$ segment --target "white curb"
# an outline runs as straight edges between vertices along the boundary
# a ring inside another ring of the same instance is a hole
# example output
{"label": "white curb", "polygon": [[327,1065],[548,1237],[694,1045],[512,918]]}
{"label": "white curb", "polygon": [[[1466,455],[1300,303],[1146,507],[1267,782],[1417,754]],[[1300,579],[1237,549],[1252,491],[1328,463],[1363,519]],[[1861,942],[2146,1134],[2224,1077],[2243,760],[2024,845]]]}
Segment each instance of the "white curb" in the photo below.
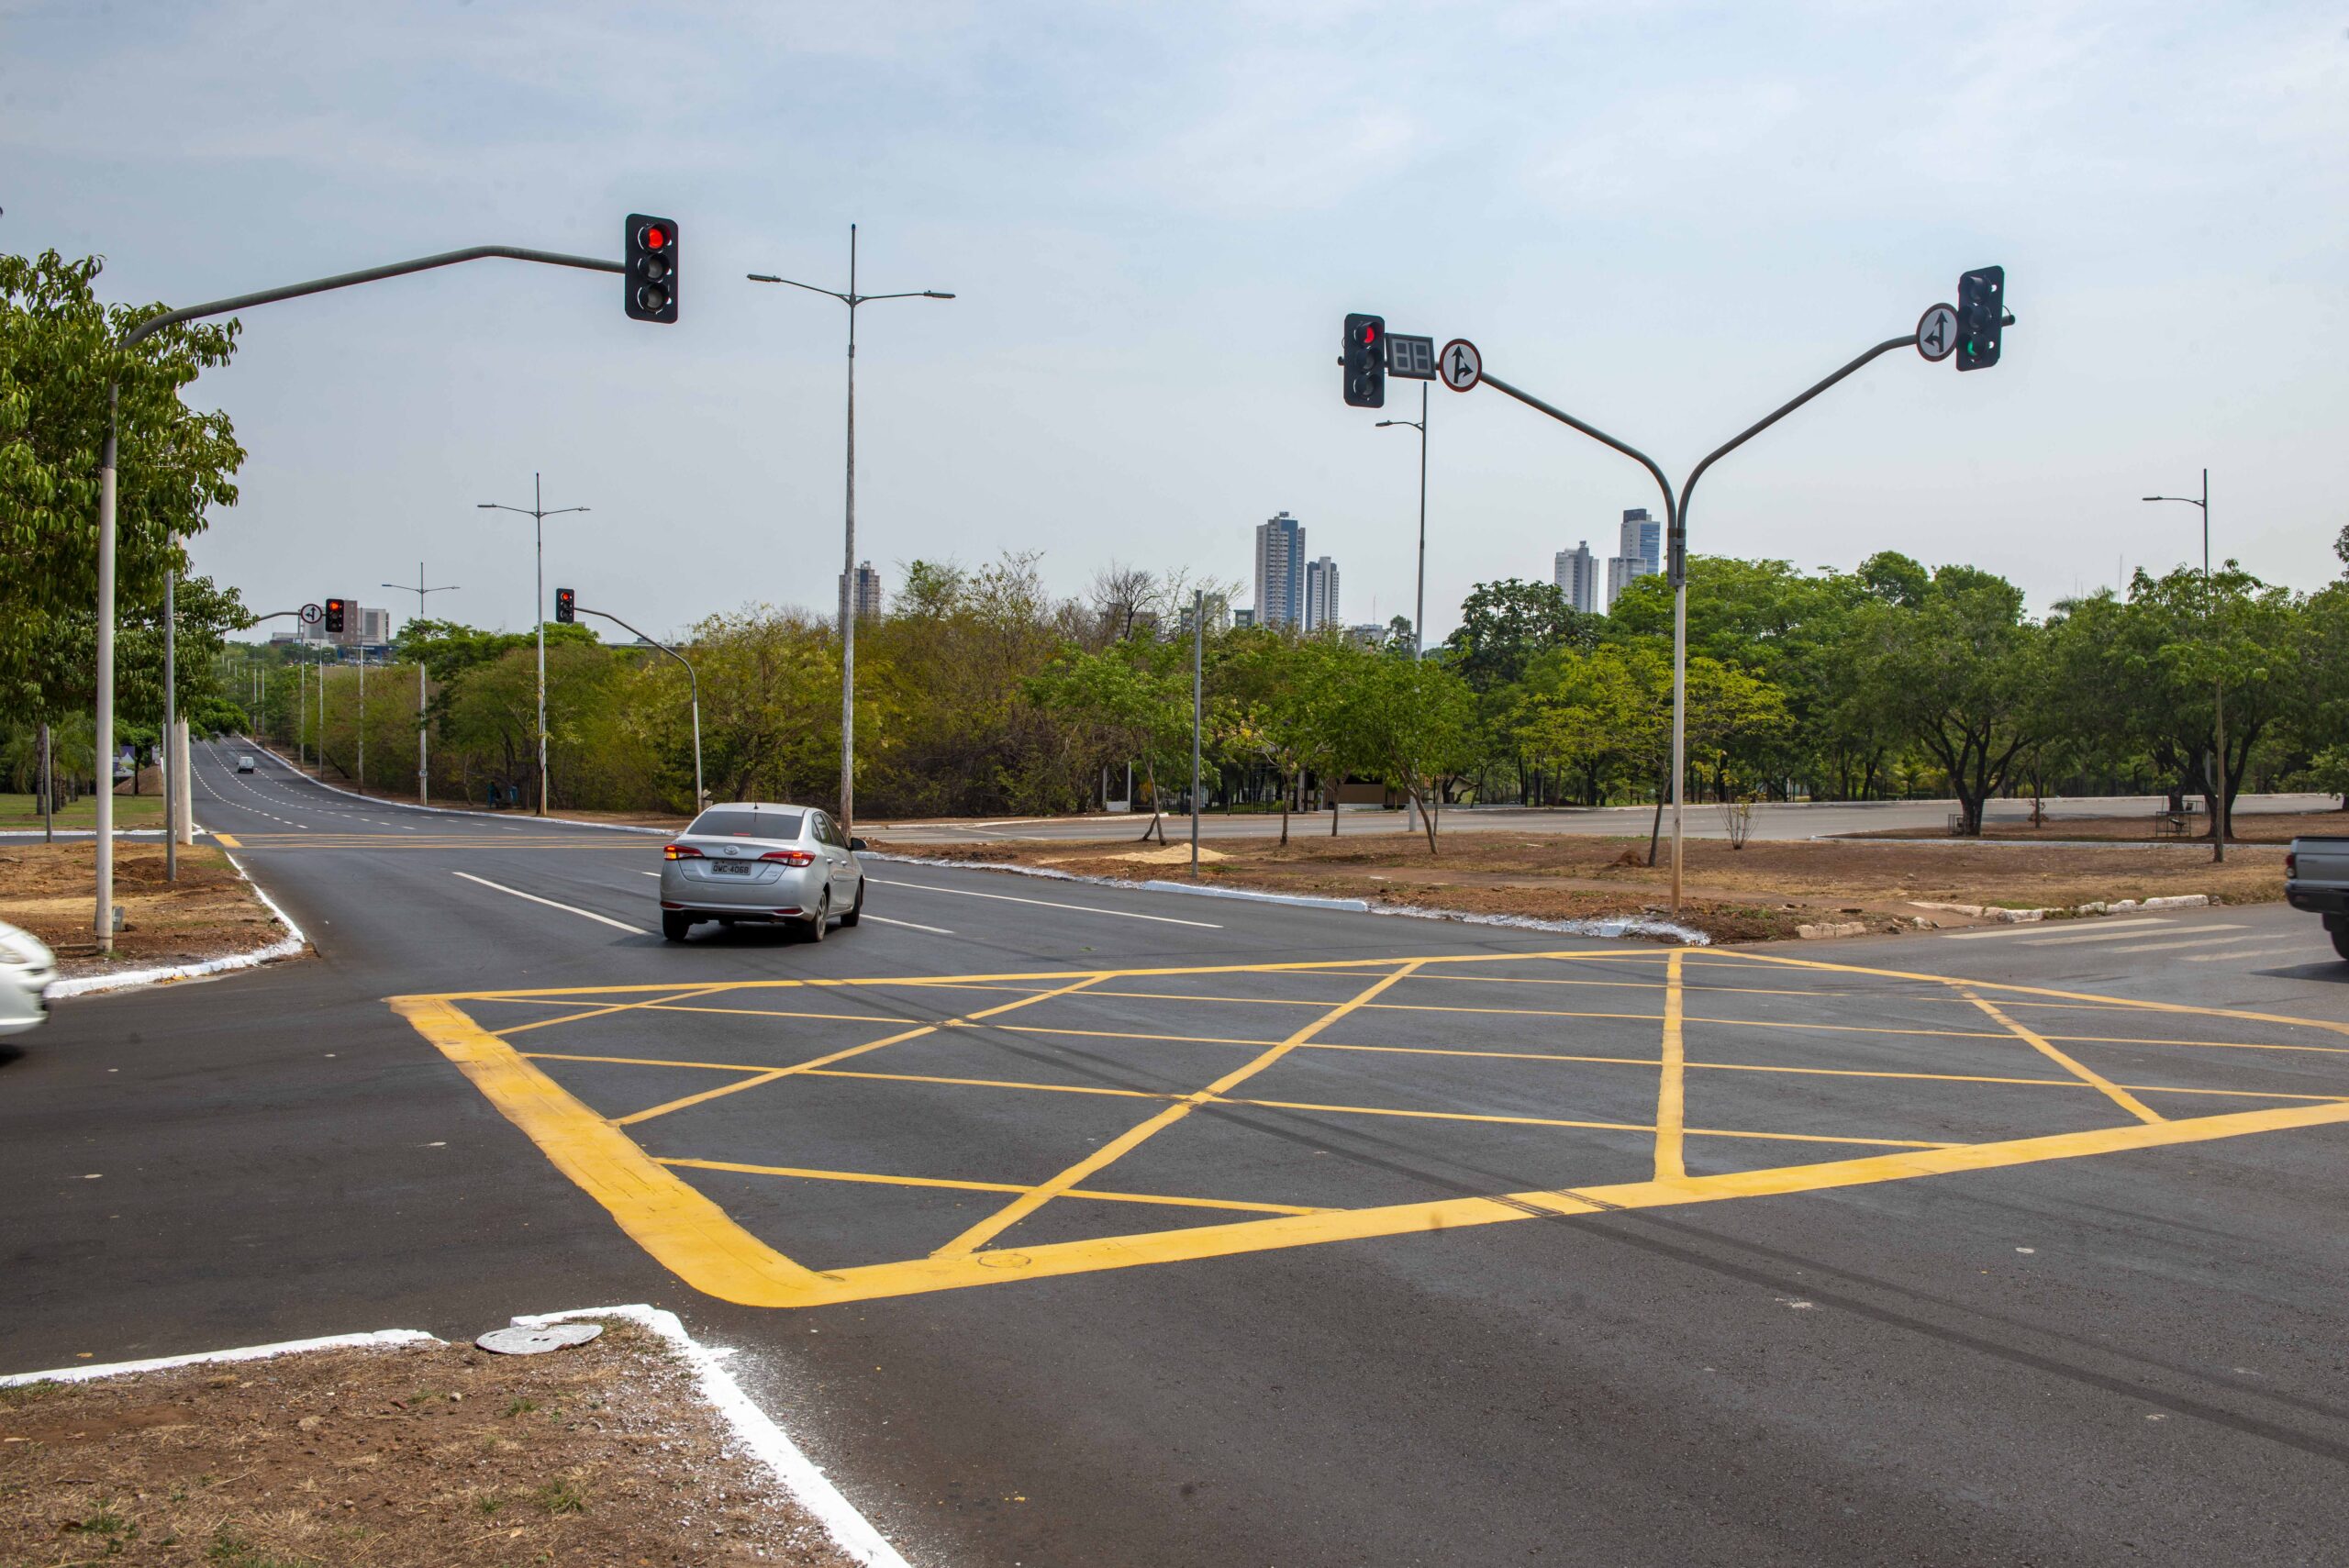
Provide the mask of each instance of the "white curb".
{"label": "white curb", "polygon": [[435,1336],[418,1329],[391,1329],[330,1336],[227,1350],[110,1363],[77,1366],[49,1371],[0,1375],[0,1388],[49,1382],[75,1383],[200,1364],[241,1362],[327,1349],[394,1346],[419,1342],[438,1342]]}

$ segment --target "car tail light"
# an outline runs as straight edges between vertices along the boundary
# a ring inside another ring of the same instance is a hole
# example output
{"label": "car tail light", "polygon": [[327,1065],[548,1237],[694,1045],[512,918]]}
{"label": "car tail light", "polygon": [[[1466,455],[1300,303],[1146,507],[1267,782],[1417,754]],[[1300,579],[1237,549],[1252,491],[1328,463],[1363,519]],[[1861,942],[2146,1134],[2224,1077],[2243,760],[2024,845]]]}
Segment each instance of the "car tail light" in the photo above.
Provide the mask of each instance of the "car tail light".
{"label": "car tail light", "polygon": [[664,859],[672,861],[706,858],[700,850],[691,845],[679,843],[672,843],[665,846],[663,851]]}
{"label": "car tail light", "polygon": [[2285,873],[2287,879],[2292,879],[2296,877],[2296,851],[2288,850],[2284,863]]}
{"label": "car tail light", "polygon": [[815,858],[811,852],[798,850],[767,851],[759,858],[763,862],[774,862],[796,867],[805,867],[812,864]]}

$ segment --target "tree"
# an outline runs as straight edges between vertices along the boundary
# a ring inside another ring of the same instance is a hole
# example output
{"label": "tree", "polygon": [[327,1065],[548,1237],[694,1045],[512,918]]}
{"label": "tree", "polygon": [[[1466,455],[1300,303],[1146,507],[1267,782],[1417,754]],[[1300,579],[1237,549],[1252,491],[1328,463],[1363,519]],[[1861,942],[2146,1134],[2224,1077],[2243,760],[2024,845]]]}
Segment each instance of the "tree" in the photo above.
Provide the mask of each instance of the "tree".
{"label": "tree", "polygon": [[108,384],[117,387],[117,595],[124,614],[159,613],[166,569],[186,570],[179,541],[204,530],[208,508],[235,503],[233,478],[244,457],[225,414],[190,410],[180,395],[203,370],[225,364],[233,351],[237,323],[184,324],[161,330],[128,351],[116,346],[128,328],[163,307],[101,305],[93,287],[104,263],[96,257],[70,261],[50,250],[35,258],[0,254],[0,717],[52,718],[94,698],[98,476],[108,417]]}
{"label": "tree", "polygon": [[1447,662],[1479,693],[1520,680],[1534,656],[1559,647],[1589,648],[1597,640],[1596,618],[1574,610],[1555,584],[1508,579],[1475,585],[1463,605],[1461,625],[1443,644]]}
{"label": "tree", "polygon": [[1029,698],[1038,708],[1091,727],[1116,756],[1141,759],[1152,806],[1152,822],[1141,837],[1156,836],[1163,844],[1163,801],[1156,776],[1157,767],[1187,761],[1193,715],[1190,673],[1186,645],[1135,639],[1094,654],[1070,644],[1052,664],[1024,684]]}
{"label": "tree", "polygon": [[1367,767],[1389,785],[1405,791],[1419,809],[1431,856],[1437,852],[1437,817],[1432,806],[1439,779],[1465,770],[1475,761],[1475,696],[1464,679],[1439,662],[1383,653],[1368,660],[1345,686],[1334,715]]}
{"label": "tree", "polygon": [[1278,782],[1281,806],[1280,844],[1288,843],[1290,796],[1304,772],[1314,767],[1334,776],[1336,757],[1343,740],[1341,719],[1345,670],[1362,662],[1359,651],[1330,638],[1297,638],[1276,628],[1233,633],[1215,672],[1219,691],[1214,725],[1219,747],[1272,769]]}

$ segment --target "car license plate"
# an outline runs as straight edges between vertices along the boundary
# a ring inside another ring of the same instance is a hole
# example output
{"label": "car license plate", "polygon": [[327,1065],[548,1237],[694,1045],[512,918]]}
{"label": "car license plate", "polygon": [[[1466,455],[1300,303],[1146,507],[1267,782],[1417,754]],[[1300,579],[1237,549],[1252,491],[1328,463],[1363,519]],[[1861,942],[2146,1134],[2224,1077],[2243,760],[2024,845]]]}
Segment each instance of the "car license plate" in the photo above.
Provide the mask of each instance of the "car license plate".
{"label": "car license plate", "polygon": [[712,872],[722,874],[749,875],[752,868],[749,863],[720,862],[714,862],[711,866]]}

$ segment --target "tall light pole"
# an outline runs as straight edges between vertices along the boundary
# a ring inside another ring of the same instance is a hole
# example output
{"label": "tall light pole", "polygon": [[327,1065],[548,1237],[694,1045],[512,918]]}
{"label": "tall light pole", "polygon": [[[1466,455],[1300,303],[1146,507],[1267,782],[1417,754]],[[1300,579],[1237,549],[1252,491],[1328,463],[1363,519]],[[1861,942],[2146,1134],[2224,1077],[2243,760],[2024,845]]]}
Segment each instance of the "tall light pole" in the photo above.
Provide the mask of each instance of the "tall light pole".
{"label": "tall light pole", "polygon": [[535,528],[536,578],[534,591],[534,618],[537,640],[537,704],[539,798],[536,815],[544,817],[549,811],[548,751],[546,710],[545,615],[543,584],[543,522],[548,517],[589,511],[589,507],[580,506],[550,510],[543,507],[541,476],[534,472],[534,506],[529,509],[492,503],[477,504],[477,509],[500,509],[533,517]]}
{"label": "tall light pole", "polygon": [[698,815],[706,803],[703,784],[702,751],[699,722],[697,675],[690,661],[675,649],[653,639],[616,615],[574,605],[574,614],[592,615],[610,621],[637,637],[640,640],[674,659],[685,668],[688,674],[694,753],[695,788],[694,814]]}
{"label": "tall light pole", "polygon": [[[2223,705],[2223,679],[2214,673],[2214,737],[2216,762],[2213,863],[2223,863],[2229,817],[2227,762]],[[2202,516],[2205,636],[2209,633],[2212,603],[2210,541],[2208,467],[2202,470],[2202,493],[2200,498],[2160,495],[2143,496],[2145,502],[2178,502],[2197,506]]]}
{"label": "tall light pole", "polygon": [[846,292],[827,289],[771,274],[746,274],[750,281],[789,285],[830,296],[848,306],[846,460],[844,551],[840,606],[842,659],[842,729],[839,820],[844,833],[853,826],[853,726],[855,598],[856,573],[854,377],[856,306],[867,301],[915,297],[943,300],[955,298],[952,292],[930,290],[881,295],[860,295],[856,288],[857,255],[857,225],[851,224],[850,284]]}
{"label": "tall light pole", "polygon": [[[426,727],[427,689],[425,665],[420,656],[417,661],[418,686],[417,723],[418,727],[418,805],[429,804],[428,751]],[[403,592],[413,591],[418,595],[417,619],[423,619],[427,595],[433,592],[456,591],[457,585],[425,586],[424,564],[420,561],[418,583],[412,591],[404,584],[383,584],[379,585]]]}
{"label": "tall light pole", "polygon": [[[1378,421],[1375,428],[1398,426],[1417,428],[1420,436],[1419,528],[1412,650],[1415,662],[1424,656],[1424,609],[1428,445],[1429,383],[1422,381],[1422,406],[1420,418],[1416,421],[1392,419]],[[1407,814],[1407,830],[1416,828],[1417,799],[1411,796]]]}

